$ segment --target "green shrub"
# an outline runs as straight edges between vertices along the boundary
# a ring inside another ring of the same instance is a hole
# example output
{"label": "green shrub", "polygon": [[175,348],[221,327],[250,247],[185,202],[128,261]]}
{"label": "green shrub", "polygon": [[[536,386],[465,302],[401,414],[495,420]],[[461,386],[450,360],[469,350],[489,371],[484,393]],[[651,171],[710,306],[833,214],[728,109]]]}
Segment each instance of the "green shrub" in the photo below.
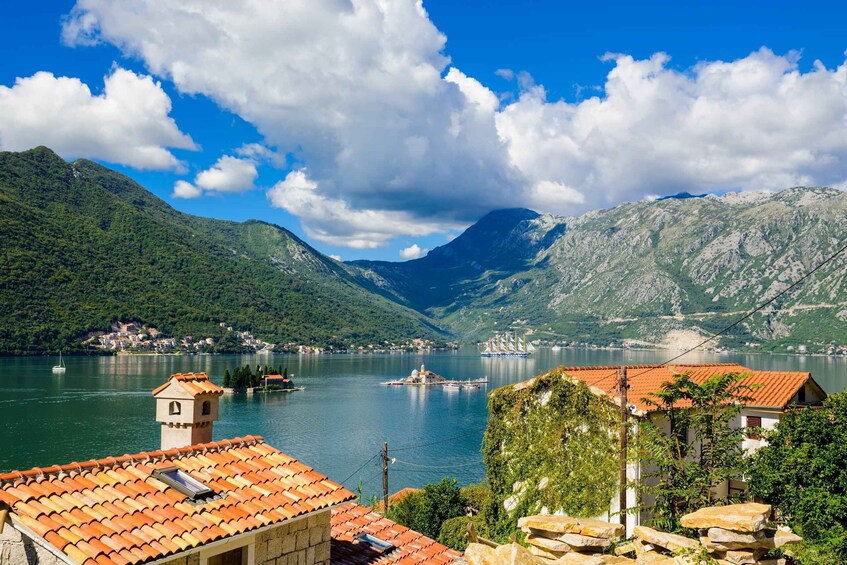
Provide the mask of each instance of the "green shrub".
{"label": "green shrub", "polygon": [[484,537],[488,536],[488,529],[484,517],[480,515],[474,516],[460,516],[443,521],[437,540],[438,542],[458,551],[464,551],[468,543],[465,536],[469,522],[473,524],[477,534]]}

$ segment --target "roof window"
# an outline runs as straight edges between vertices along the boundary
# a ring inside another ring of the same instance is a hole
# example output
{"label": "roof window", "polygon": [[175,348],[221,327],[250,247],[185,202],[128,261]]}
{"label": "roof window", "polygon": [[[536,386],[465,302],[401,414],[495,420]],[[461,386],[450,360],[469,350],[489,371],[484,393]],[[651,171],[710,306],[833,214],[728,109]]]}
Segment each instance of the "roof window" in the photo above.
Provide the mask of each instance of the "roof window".
{"label": "roof window", "polygon": [[373,535],[362,532],[356,535],[355,539],[361,543],[365,543],[371,546],[375,550],[381,554],[387,554],[396,549],[394,545]]}
{"label": "roof window", "polygon": [[175,489],[181,493],[186,495],[193,501],[202,500],[214,495],[214,491],[202,483],[176,467],[169,467],[154,471],[153,476]]}

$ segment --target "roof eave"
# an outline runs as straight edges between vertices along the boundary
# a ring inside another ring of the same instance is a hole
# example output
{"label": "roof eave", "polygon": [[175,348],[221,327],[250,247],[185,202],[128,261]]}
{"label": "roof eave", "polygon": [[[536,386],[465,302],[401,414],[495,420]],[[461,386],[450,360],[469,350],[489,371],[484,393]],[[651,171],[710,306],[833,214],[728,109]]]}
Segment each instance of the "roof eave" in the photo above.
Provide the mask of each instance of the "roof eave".
{"label": "roof eave", "polygon": [[[195,553],[227,544],[237,540],[254,536],[264,532],[287,524],[291,524],[310,517],[318,513],[326,511],[330,512],[337,507],[355,500],[355,494],[353,498],[299,515],[289,519],[280,521],[238,534],[224,538],[181,551],[177,553],[170,554],[162,558],[148,563],[147,565],[164,565],[182,557],[186,557]],[[73,561],[68,561],[72,565],[76,565]]]}

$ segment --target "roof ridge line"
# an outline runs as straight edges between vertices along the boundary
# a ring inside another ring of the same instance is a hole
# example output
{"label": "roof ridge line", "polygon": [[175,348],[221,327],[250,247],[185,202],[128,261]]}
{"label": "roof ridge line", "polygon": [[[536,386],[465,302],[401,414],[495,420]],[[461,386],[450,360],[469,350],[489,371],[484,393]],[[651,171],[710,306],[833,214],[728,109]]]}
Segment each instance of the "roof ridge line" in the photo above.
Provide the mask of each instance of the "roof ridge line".
{"label": "roof ridge line", "polygon": [[234,447],[242,447],[263,444],[264,440],[263,436],[246,436],[168,449],[149,452],[144,451],[133,454],[126,454],[117,457],[111,456],[99,459],[93,459],[80,463],[75,461],[65,465],[53,465],[45,468],[37,467],[25,471],[16,470],[0,474],[0,486],[9,483],[14,483],[32,478],[40,479],[74,472],[81,473],[86,470],[101,468],[106,469],[120,466],[128,462],[133,463],[137,460],[154,462],[158,460],[177,459],[189,455],[221,451]]}

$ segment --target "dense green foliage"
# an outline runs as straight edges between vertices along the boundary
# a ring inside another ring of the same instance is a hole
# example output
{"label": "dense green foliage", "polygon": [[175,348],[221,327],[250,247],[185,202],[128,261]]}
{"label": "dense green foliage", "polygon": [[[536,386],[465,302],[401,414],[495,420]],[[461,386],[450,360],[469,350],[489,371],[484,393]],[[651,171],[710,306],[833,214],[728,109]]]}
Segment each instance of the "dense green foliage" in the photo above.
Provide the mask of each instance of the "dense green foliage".
{"label": "dense green foliage", "polygon": [[764,433],[767,444],[760,448],[753,458],[748,472],[751,494],[776,507],[779,518],[805,539],[805,548],[797,557],[803,564],[847,563],[847,463],[847,392],[828,396],[821,409],[800,409],[787,412],[773,431]]}
{"label": "dense green foliage", "polygon": [[731,425],[740,413],[751,389],[739,383],[741,377],[736,374],[717,375],[700,384],[683,375],[677,375],[674,381],[663,383],[661,390],[645,401],[658,411],[652,418],[641,422],[637,437],[641,460],[650,461],[656,469],[644,474],[643,493],[654,497],[652,508],[652,526],[667,532],[680,532],[682,527],[679,521],[682,515],[719,502],[714,495],[715,489],[726,481],[742,477],[744,472],[744,454],[742,446],[745,430]]}
{"label": "dense green foliage", "polygon": [[473,524],[477,535],[484,537],[488,536],[488,530],[484,515],[466,516],[459,516],[445,520],[442,525],[438,536],[437,541],[449,547],[458,551],[464,551],[467,546],[468,542],[466,537],[468,524]]}
{"label": "dense green foliage", "polygon": [[250,387],[257,387],[263,385],[263,377],[266,375],[281,375],[287,378],[287,369],[281,366],[275,367],[257,365],[254,370],[249,364],[242,367],[236,367],[231,374],[227,367],[224,376],[222,386],[226,388],[242,389]]}
{"label": "dense green foliage", "polygon": [[421,491],[410,493],[398,503],[389,507],[388,517],[397,522],[434,539],[438,537],[443,523],[447,520],[464,514],[464,507],[459,489],[456,484],[456,479],[446,477],[439,482],[426,485]]}
{"label": "dense green foliage", "polygon": [[484,437],[483,452],[491,495],[485,511],[490,533],[497,541],[505,541],[516,531],[518,518],[546,511],[551,512],[562,511],[571,516],[596,516],[608,511],[618,480],[618,441],[619,411],[608,399],[592,394],[584,383],[570,379],[561,368],[525,383],[501,388],[490,393],[489,408],[489,422]]}
{"label": "dense green foliage", "polygon": [[178,212],[123,175],[83,159],[69,164],[44,147],[21,153],[0,152],[0,353],[23,354],[77,348],[88,332],[108,330],[112,321],[139,321],[172,336],[223,337],[224,331],[217,325],[220,321],[274,343],[345,346],[422,337],[438,338],[438,330],[422,316],[363,289],[339,264],[319,254],[283,228],[256,221],[237,223],[199,218]]}

